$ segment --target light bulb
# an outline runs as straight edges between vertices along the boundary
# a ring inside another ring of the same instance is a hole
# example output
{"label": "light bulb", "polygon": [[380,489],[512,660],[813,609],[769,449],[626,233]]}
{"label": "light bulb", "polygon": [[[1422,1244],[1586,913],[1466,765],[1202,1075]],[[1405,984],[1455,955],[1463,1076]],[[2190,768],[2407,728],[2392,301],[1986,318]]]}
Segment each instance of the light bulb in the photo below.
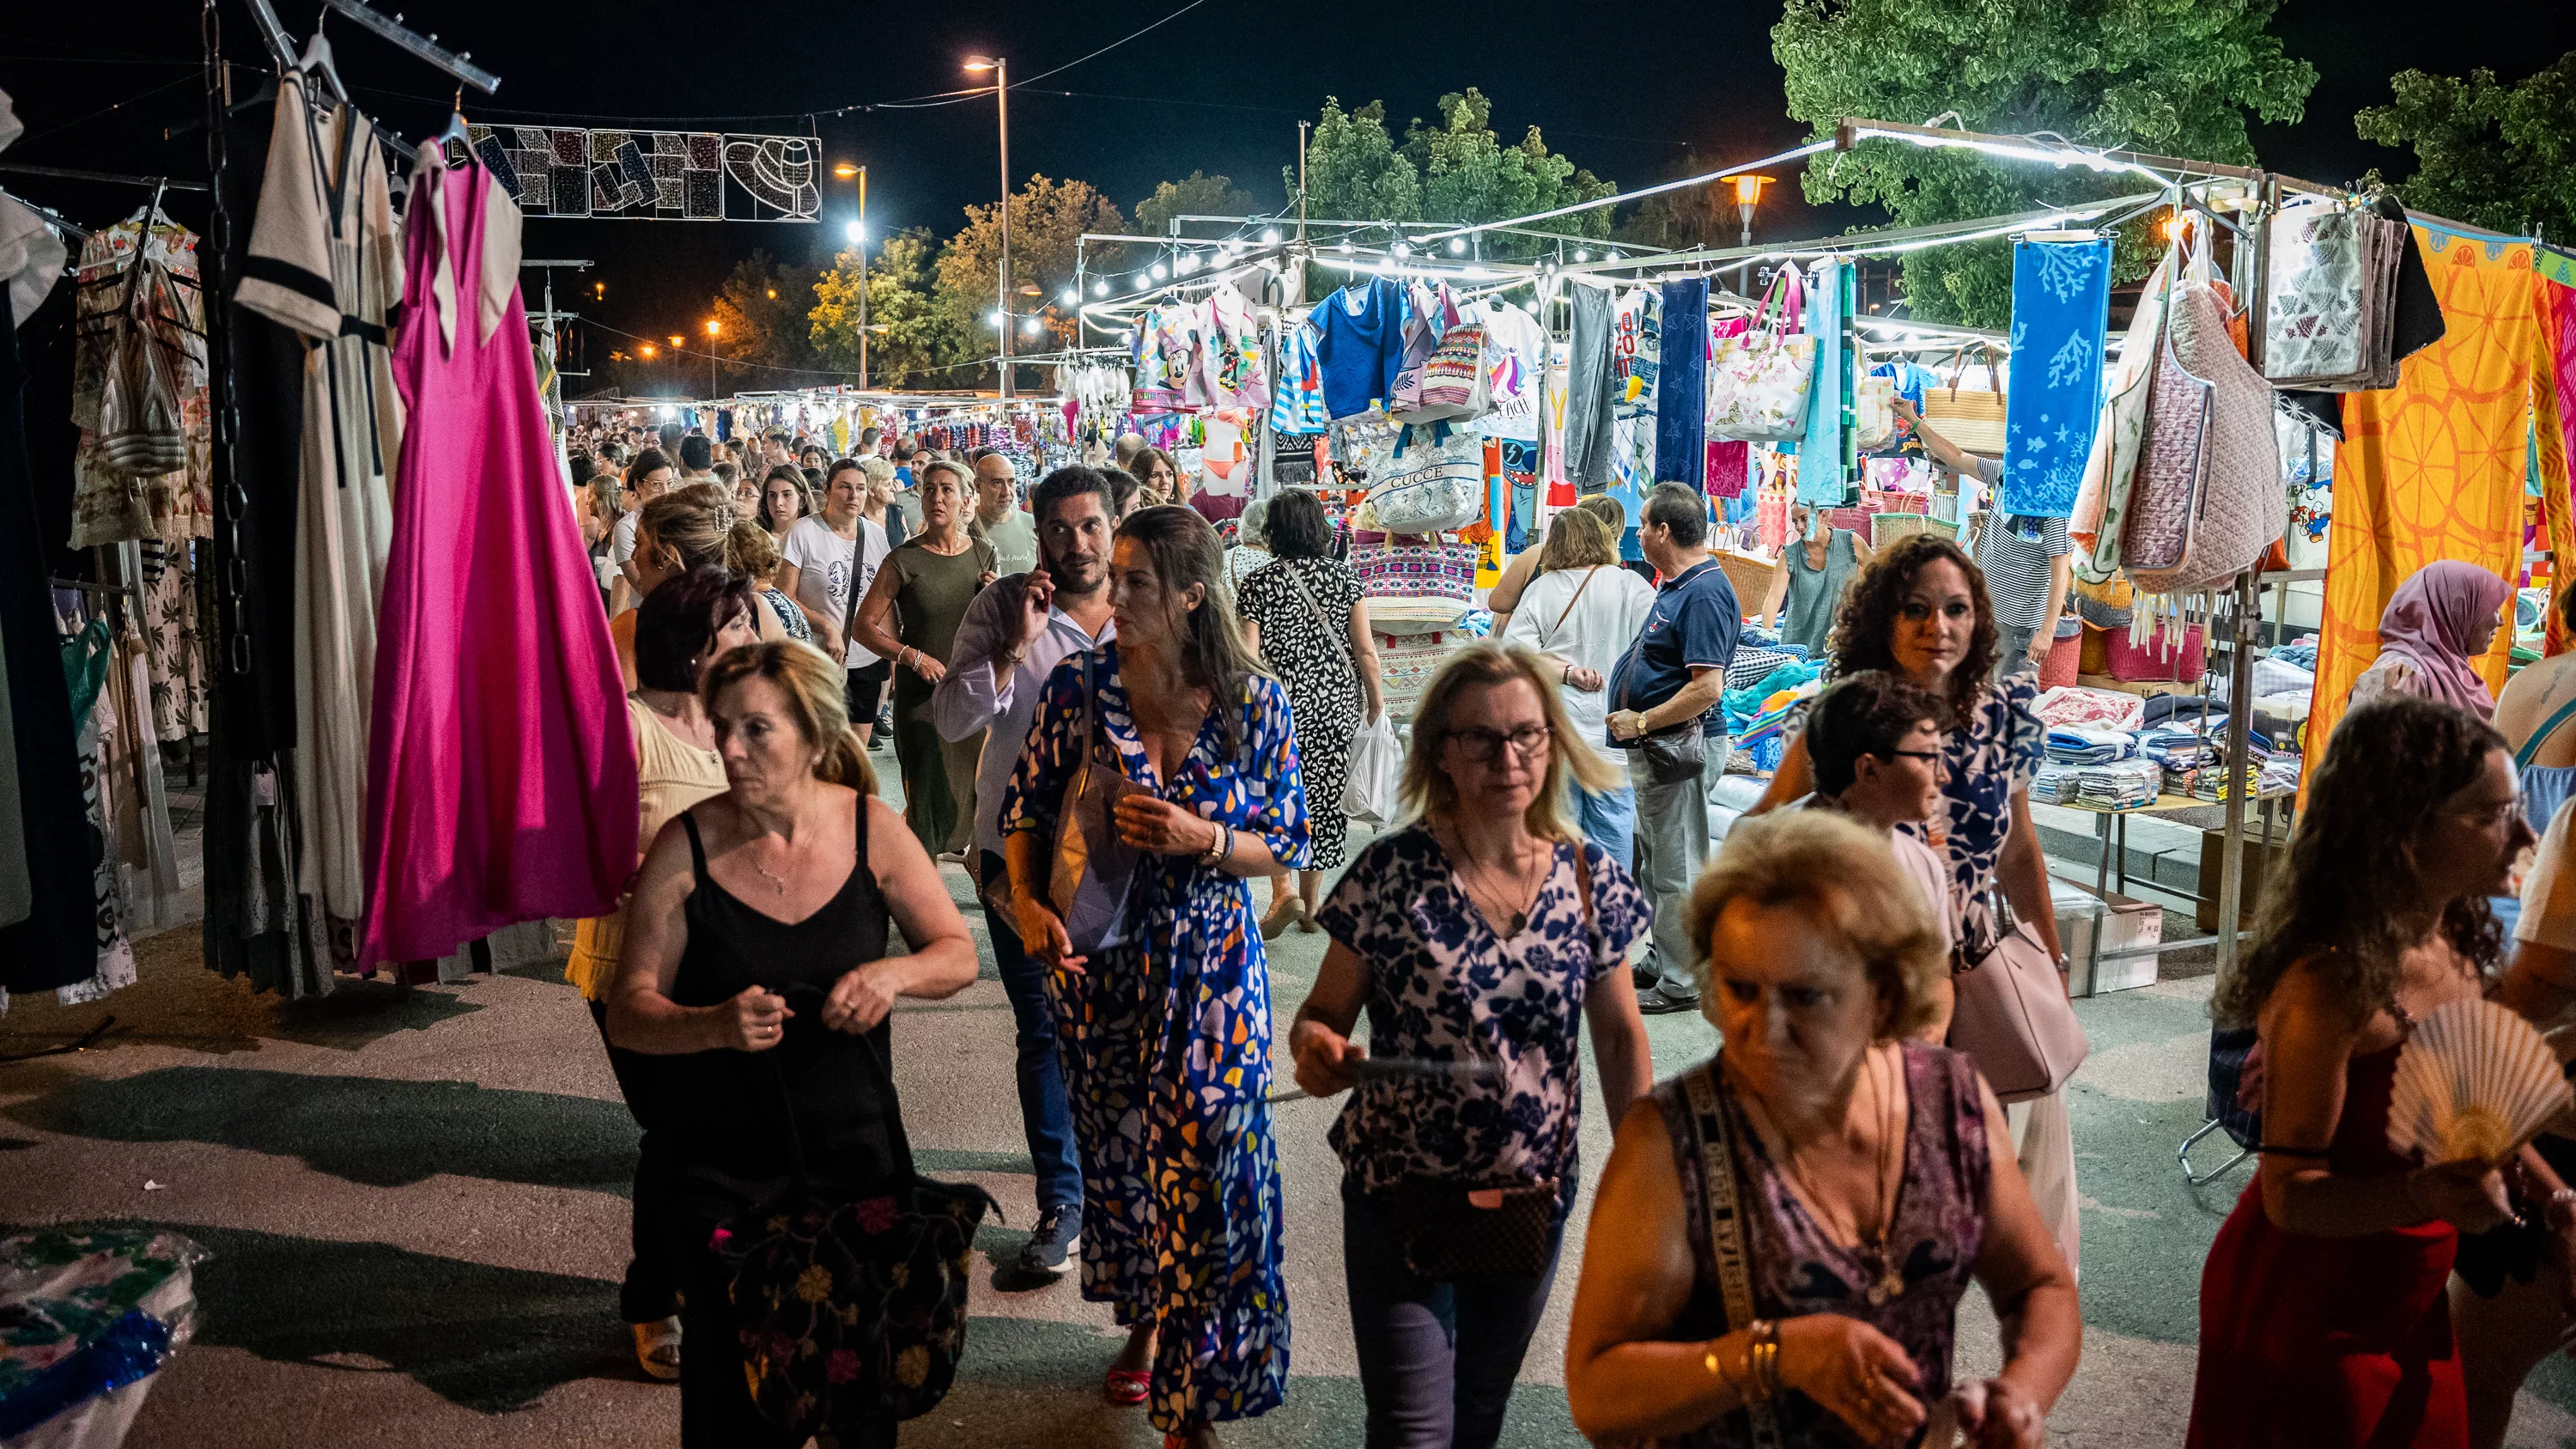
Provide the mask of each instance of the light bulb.
{"label": "light bulb", "polygon": [[1024,322],[1023,329],[1026,334],[1034,336],[1040,333],[1043,329],[1043,324],[1037,317],[1030,317]]}
{"label": "light bulb", "polygon": [[1168,274],[1166,265],[1160,262],[1156,262],[1151,267],[1150,274],[1153,279],[1159,281],[1164,279]]}
{"label": "light bulb", "polygon": [[854,246],[862,245],[864,241],[864,226],[855,220],[846,224],[845,229],[845,235],[849,243]]}
{"label": "light bulb", "polygon": [[1078,305],[1080,296],[1078,288],[1068,287],[1062,294],[1062,303],[1068,307]]}
{"label": "light bulb", "polygon": [[1266,245],[1276,245],[1281,239],[1281,233],[1275,228],[1268,228],[1261,235],[1261,241]]}
{"label": "light bulb", "polygon": [[1196,271],[1201,263],[1200,255],[1194,252],[1184,254],[1179,258],[1178,269],[1180,274],[1187,275]]}
{"label": "light bulb", "polygon": [[1344,241],[1337,245],[1338,252],[1345,255],[1351,254],[1354,249],[1351,243]]}
{"label": "light bulb", "polygon": [[1106,297],[1111,290],[1109,282],[1104,278],[1095,282],[1094,293],[1095,297]]}
{"label": "light bulb", "polygon": [[986,320],[988,326],[999,328],[1005,325],[1005,318],[1002,312],[997,310],[987,315]]}
{"label": "light bulb", "polygon": [[1467,242],[1463,237],[1451,238],[1448,249],[1451,255],[1463,255],[1467,249]]}
{"label": "light bulb", "polygon": [[1575,255],[1575,260],[1579,263],[1587,263],[1590,259],[1590,254],[1588,250],[1578,250]]}
{"label": "light bulb", "polygon": [[1413,251],[1409,243],[1398,240],[1393,246],[1392,251],[1397,258],[1409,258]]}
{"label": "light bulb", "polygon": [[1624,253],[1614,249],[1609,254],[1609,260],[1615,262],[1624,260]]}

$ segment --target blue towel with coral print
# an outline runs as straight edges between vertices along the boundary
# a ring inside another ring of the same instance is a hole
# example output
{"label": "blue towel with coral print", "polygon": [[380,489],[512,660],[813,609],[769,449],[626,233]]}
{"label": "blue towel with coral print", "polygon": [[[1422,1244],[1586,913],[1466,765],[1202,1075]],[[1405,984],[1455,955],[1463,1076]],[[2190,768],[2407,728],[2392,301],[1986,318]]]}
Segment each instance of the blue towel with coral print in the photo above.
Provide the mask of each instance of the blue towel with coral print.
{"label": "blue towel with coral print", "polygon": [[2005,514],[2044,518],[2070,517],[2098,421],[2111,275],[2112,241],[2103,238],[2086,241],[2018,241],[2015,250],[2006,447],[1999,485],[1999,507]]}

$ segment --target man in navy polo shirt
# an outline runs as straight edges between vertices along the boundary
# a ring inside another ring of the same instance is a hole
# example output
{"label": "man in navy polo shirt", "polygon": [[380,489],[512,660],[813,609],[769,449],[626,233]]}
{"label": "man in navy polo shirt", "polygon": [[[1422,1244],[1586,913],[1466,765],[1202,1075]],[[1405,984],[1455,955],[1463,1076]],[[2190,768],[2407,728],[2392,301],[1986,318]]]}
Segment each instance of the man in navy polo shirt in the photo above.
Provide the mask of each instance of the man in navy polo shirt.
{"label": "man in navy polo shirt", "polygon": [[[1610,738],[1628,745],[1637,805],[1635,878],[1654,900],[1653,953],[1636,970],[1641,1011],[1651,1014],[1695,1009],[1698,993],[1690,970],[1696,954],[1687,923],[1689,895],[1706,857],[1709,837],[1705,790],[1722,774],[1729,746],[1720,705],[1727,668],[1735,654],[1743,620],[1734,587],[1707,549],[1707,500],[1686,485],[1659,484],[1646,500],[1639,527],[1640,547],[1664,579],[1643,628],[1613,673],[1606,724]],[[1650,735],[1687,740],[1694,731],[1701,737],[1701,773],[1664,784],[1655,784],[1639,748]]]}

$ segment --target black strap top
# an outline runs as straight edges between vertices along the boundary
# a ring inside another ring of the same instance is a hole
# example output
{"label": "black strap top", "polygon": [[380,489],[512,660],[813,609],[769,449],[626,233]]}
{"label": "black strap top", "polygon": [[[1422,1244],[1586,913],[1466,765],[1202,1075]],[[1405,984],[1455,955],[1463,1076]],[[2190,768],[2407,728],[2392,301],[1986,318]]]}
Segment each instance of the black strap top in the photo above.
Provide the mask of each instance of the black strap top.
{"label": "black strap top", "polygon": [[[824,998],[845,973],[885,954],[889,916],[868,863],[868,810],[859,797],[853,866],[839,893],[805,920],[787,925],[752,909],[711,878],[694,812],[680,816],[693,854],[694,887],[684,907],[689,939],[673,984],[672,999],[686,1007],[717,1006],[754,984],[784,995],[792,1011],[780,1045],[763,1054],[721,1049],[672,1058],[673,1076],[667,1119],[681,1162],[736,1179],[761,1182],[789,1177],[800,1143],[808,1173],[818,1182],[863,1189],[910,1175],[912,1167],[890,1068],[890,1022],[858,1036],[825,1027],[820,1020]],[[788,1135],[787,1104],[792,1104],[795,1138]]]}

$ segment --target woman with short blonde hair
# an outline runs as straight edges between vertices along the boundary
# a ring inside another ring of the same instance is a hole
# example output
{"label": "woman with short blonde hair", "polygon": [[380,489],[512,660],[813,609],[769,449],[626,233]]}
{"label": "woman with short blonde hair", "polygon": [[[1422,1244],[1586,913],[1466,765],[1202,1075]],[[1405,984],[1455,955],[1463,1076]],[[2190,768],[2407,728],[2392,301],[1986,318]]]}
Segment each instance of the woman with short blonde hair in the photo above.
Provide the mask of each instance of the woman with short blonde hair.
{"label": "woman with short blonde hair", "polygon": [[[1794,811],[1739,820],[1690,900],[1703,1009],[1723,1038],[1717,1057],[1661,1085],[1622,1122],[1595,1199],[1568,1343],[1567,1392],[1576,1427],[1590,1439],[1721,1447],[1769,1441],[1793,1448],[1914,1442],[1945,1402],[1969,1441],[1989,1449],[2040,1449],[2048,1412],[2074,1371],[2082,1334],[2074,1280],[2017,1166],[2002,1108],[1964,1054],[1905,1038],[1936,1007],[1928,989],[1945,962],[1933,921],[1879,833],[1833,812]],[[1957,1304],[1973,1279],[2006,1327],[2001,1373],[1977,1383],[1953,1384]]]}
{"label": "woman with short blonde hair", "polygon": [[[1551,1291],[1558,1243],[1577,1188],[1583,1027],[1589,1025],[1604,1098],[1614,1119],[1651,1088],[1652,1065],[1626,955],[1647,930],[1652,908],[1622,864],[1570,832],[1557,811],[1568,779],[1599,788],[1612,768],[1576,737],[1540,660],[1525,650],[1478,642],[1451,657],[1432,678],[1418,710],[1400,794],[1413,820],[1365,847],[1317,917],[1333,941],[1290,1037],[1299,1084],[1317,1099],[1352,1091],[1331,1138],[1344,1163],[1343,1258],[1372,1446],[1490,1446],[1496,1442],[1523,1354]],[[1470,1194],[1500,1190],[1529,1251],[1513,1262],[1485,1262],[1471,1282],[1426,1256],[1425,1238],[1443,1236]],[[1370,1057],[1486,1068],[1479,1078],[1436,1071],[1360,1082],[1357,1064]],[[1366,1048],[1349,1039],[1364,1008],[1372,1020]]]}
{"label": "woman with short blonde hair", "polygon": [[[1642,578],[1618,564],[1618,536],[1596,510],[1580,507],[1559,512],[1551,521],[1534,578],[1520,591],[1520,603],[1498,630],[1502,641],[1538,652],[1551,687],[1583,742],[1614,760],[1605,727],[1608,680],[1651,612],[1656,591]],[[1633,862],[1637,803],[1623,763],[1611,767],[1607,784],[1585,784],[1571,799],[1584,834],[1626,867]]]}

